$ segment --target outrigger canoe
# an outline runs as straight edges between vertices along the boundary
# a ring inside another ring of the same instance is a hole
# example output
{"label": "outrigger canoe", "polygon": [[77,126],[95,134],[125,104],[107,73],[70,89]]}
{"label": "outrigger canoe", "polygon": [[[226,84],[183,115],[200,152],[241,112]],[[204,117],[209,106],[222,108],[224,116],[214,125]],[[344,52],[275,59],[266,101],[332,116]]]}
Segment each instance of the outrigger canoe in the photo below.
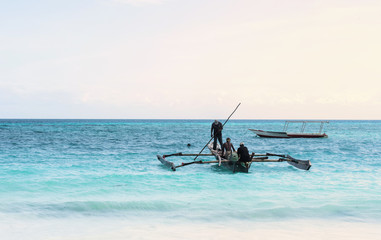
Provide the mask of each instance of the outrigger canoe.
{"label": "outrigger canoe", "polygon": [[[310,160],[302,160],[296,159],[288,155],[282,155],[269,153],[263,154],[254,154],[252,160],[248,164],[238,162],[238,156],[233,152],[231,159],[226,159],[221,156],[222,151],[218,150],[213,150],[213,146],[211,142],[208,146],[211,152],[210,154],[198,154],[176,153],[168,155],[157,155],[158,160],[165,166],[169,168],[174,171],[178,168],[193,164],[210,164],[214,163],[222,167],[226,168],[230,170],[234,173],[239,172],[248,173],[251,165],[256,162],[286,162],[291,165],[299,169],[305,170],[309,170],[311,166]],[[208,161],[204,161],[200,160],[183,163],[176,165],[172,162],[168,161],[166,158],[173,156],[213,156],[217,160]],[[275,157],[280,157],[277,159],[268,159],[270,156]]]}
{"label": "outrigger canoe", "polygon": [[223,165],[222,166],[232,171],[233,173],[238,172],[248,173],[249,170],[251,165],[251,162],[250,162],[246,164],[242,162],[238,162],[238,155],[236,152],[232,152],[232,154],[229,159],[227,159],[222,156],[222,152],[219,145],[217,143],[217,150],[213,150],[213,142],[211,142],[208,146],[208,147],[211,152],[219,162],[219,166]]}

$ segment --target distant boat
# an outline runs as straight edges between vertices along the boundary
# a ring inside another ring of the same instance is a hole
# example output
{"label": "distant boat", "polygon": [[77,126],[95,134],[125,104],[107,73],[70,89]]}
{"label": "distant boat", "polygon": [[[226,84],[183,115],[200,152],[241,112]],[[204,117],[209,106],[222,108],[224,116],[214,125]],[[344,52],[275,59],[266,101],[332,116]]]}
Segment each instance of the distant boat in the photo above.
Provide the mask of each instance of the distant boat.
{"label": "distant boat", "polygon": [[[325,138],[329,136],[323,132],[324,124],[326,124],[330,122],[328,121],[286,121],[282,132],[268,131],[261,130],[255,129],[248,129],[258,135],[259,137],[276,138]],[[308,123],[320,123],[320,128],[319,132],[315,133],[305,133],[304,131],[307,124]],[[289,125],[289,123],[300,123],[302,124],[300,130],[300,132],[295,132],[291,133],[287,132],[287,129]]]}

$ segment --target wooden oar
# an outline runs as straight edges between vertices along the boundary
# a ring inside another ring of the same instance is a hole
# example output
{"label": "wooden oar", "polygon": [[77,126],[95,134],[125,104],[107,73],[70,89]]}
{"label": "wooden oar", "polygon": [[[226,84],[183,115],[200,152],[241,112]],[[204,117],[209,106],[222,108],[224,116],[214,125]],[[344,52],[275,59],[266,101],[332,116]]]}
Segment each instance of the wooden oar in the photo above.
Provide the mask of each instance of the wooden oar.
{"label": "wooden oar", "polygon": [[[226,120],[222,126],[226,126],[225,125],[229,120],[231,117],[235,112],[237,110],[241,103],[239,103],[235,109]],[[201,150],[197,156],[193,159],[194,162],[206,147],[212,140],[214,137],[214,135]]]}

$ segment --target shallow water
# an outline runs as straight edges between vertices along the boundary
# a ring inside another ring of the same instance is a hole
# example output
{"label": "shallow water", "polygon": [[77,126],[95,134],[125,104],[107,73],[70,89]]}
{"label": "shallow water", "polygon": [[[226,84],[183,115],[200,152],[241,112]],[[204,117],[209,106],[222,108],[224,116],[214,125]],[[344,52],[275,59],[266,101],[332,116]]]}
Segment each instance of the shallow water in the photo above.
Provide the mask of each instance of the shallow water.
{"label": "shallow water", "polygon": [[[232,120],[224,127],[223,138],[230,137],[236,148],[242,140],[251,152],[289,154],[295,158],[311,160],[312,166],[310,171],[299,170],[285,163],[254,163],[248,174],[240,173],[234,174],[215,165],[190,165],[173,172],[164,167],[156,158],[156,154],[168,154],[178,152],[197,154],[210,138],[210,120],[0,120],[0,225],[0,232],[9,237],[21,227],[29,226],[36,221],[47,221],[57,230],[62,223],[83,222],[90,229],[92,220],[108,222],[145,222],[167,224],[227,224],[235,222],[253,223],[264,222],[278,222],[312,220],[317,221],[327,219],[342,222],[381,223],[381,121],[331,121],[326,130],[329,137],[322,139],[269,139],[256,137],[248,128],[279,131],[283,129],[283,121]],[[177,163],[191,161],[193,157],[173,157],[168,159]],[[211,160],[211,157],[199,157],[204,160]]]}

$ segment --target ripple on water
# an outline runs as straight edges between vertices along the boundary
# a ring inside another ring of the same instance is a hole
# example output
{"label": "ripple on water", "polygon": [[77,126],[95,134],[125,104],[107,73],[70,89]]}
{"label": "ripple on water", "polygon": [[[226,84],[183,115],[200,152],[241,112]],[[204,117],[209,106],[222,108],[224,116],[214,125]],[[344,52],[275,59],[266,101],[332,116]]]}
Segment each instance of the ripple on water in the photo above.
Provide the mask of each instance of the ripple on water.
{"label": "ripple on water", "polygon": [[[224,127],[223,138],[229,136],[237,148],[239,142],[244,141],[250,151],[289,154],[295,158],[311,160],[312,166],[311,171],[302,171],[284,163],[254,163],[248,174],[234,174],[215,165],[189,165],[174,172],[164,167],[156,158],[156,154],[167,154],[177,152],[198,152],[209,139],[211,121],[199,120],[60,120],[0,120],[0,188],[1,214],[24,214],[58,216],[62,217],[70,214],[119,216],[125,218],[145,216],[163,218],[204,220],[209,222],[236,219],[245,219],[249,221],[314,218],[334,218],[366,220],[370,219],[381,220],[380,198],[381,194],[381,121],[334,121],[330,123],[327,139],[267,139],[255,137],[249,128],[276,130],[282,127],[282,121],[232,121]],[[174,163],[192,161],[192,157],[173,158]],[[205,160],[212,159],[207,157],[199,157]]]}

